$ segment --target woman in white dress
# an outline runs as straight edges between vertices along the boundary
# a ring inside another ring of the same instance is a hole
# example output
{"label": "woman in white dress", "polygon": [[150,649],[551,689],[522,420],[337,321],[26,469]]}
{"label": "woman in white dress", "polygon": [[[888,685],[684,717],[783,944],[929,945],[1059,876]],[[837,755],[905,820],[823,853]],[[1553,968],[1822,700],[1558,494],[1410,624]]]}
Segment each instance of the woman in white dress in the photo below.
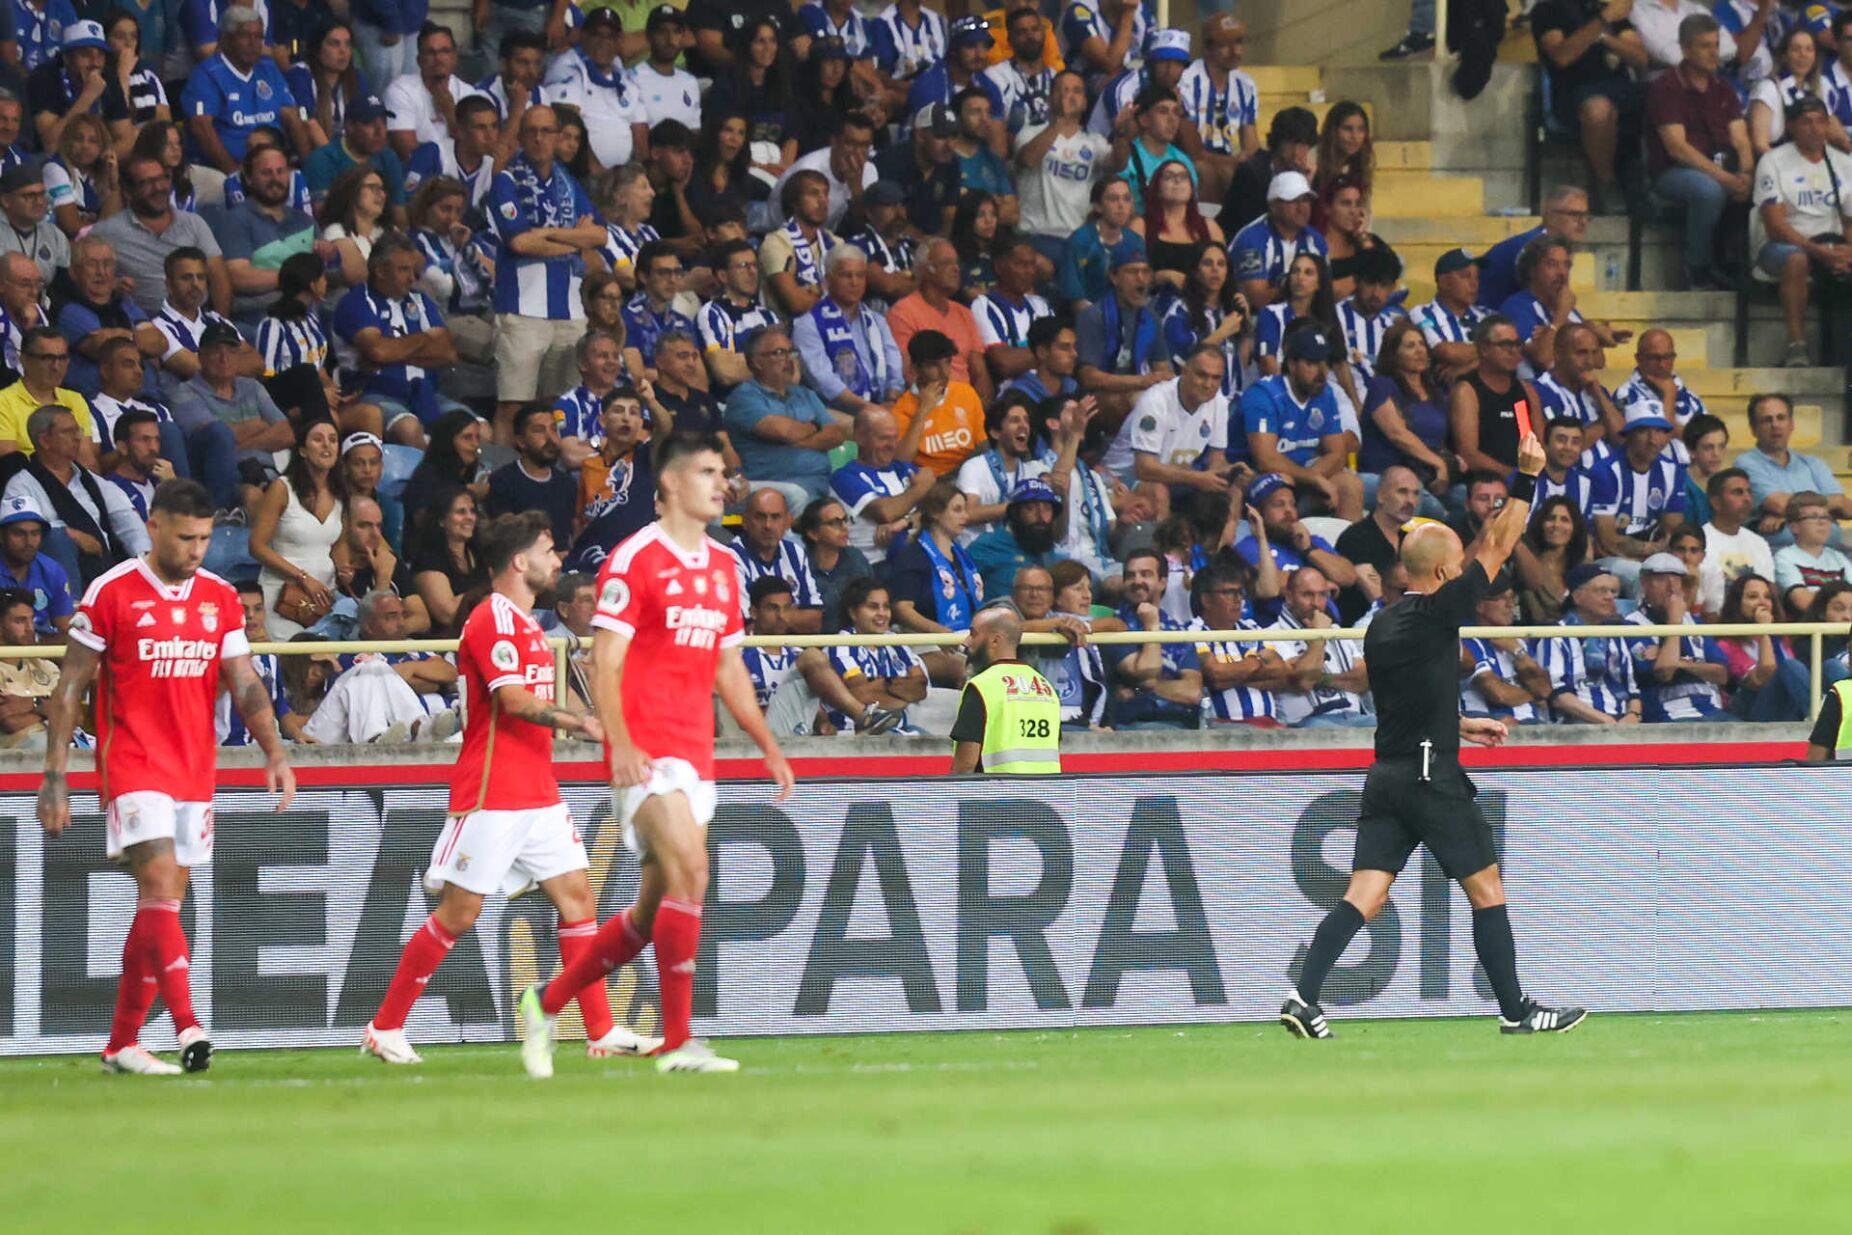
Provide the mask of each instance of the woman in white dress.
{"label": "woman in white dress", "polygon": [[319,608],[334,603],[335,568],[331,551],[343,533],[344,481],[337,467],[339,448],[338,432],[330,421],[309,421],[297,430],[298,445],[282,477],[268,485],[254,513],[250,542],[251,555],[261,566],[260,581],[269,618],[268,629],[274,639],[287,640],[305,628],[294,616],[278,612],[278,600],[287,582],[295,582]]}

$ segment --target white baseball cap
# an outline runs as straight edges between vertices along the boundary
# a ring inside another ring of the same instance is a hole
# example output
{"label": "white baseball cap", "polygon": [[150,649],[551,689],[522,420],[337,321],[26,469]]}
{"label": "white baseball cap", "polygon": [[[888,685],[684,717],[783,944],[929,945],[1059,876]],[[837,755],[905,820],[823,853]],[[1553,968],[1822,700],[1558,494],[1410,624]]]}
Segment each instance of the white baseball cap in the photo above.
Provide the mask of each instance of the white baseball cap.
{"label": "white baseball cap", "polygon": [[1314,190],[1304,174],[1294,169],[1276,174],[1270,183],[1267,194],[1267,201],[1295,201],[1315,196]]}
{"label": "white baseball cap", "polygon": [[26,496],[15,496],[0,502],[0,526],[31,520],[49,527],[49,522],[32,499]]}

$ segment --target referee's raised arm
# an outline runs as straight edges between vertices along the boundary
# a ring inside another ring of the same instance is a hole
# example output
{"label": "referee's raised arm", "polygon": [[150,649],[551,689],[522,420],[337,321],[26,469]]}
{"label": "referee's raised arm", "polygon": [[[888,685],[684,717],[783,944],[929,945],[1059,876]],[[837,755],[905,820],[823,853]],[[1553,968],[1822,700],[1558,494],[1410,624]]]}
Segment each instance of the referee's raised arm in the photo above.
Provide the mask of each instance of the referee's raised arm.
{"label": "referee's raised arm", "polygon": [[1474,555],[1488,579],[1496,577],[1517,545],[1527,525],[1535,488],[1535,479],[1543,469],[1546,459],[1542,445],[1534,434],[1526,434],[1518,445],[1518,474],[1512,481],[1509,498],[1483,529],[1477,540]]}

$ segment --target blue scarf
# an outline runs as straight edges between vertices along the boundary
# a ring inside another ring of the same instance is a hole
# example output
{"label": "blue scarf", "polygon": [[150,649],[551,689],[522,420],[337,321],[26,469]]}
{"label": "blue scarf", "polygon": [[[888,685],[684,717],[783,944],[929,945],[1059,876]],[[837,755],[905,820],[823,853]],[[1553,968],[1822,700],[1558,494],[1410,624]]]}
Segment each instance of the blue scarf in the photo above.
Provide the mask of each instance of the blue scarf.
{"label": "blue scarf", "polygon": [[982,580],[966,551],[954,541],[950,559],[939,549],[932,534],[921,534],[919,544],[933,568],[936,579],[935,603],[939,623],[953,630],[968,630],[975,610],[983,601]]}
{"label": "blue scarf", "polygon": [[620,60],[614,60],[612,70],[608,73],[598,68],[581,49],[574,53],[579,59],[582,69],[590,83],[602,89],[610,89],[615,91],[621,100],[626,93],[627,73]]}
{"label": "blue scarf", "polygon": [[812,241],[806,238],[797,219],[793,218],[786,223],[783,229],[792,242],[794,257],[794,275],[799,287],[817,287],[822,285],[822,260],[833,246],[829,232],[824,228],[819,228],[814,242],[818,251],[813,254],[811,249]]}
{"label": "blue scarf", "polygon": [[[873,365],[872,372],[855,345],[856,327],[850,323],[833,298],[825,296],[810,313],[833,371],[851,393],[868,400],[880,400],[887,389],[886,359],[878,339],[867,338]],[[858,316],[858,321],[865,321],[868,311],[864,305]]]}
{"label": "blue scarf", "polygon": [[[1150,371],[1149,354],[1157,332],[1156,321],[1147,304],[1139,308],[1132,324],[1129,345],[1131,351],[1130,360],[1135,373],[1142,375]],[[1117,372],[1121,356],[1128,346],[1121,320],[1121,311],[1116,292],[1111,292],[1101,302],[1105,335],[1112,350],[1107,361]]]}
{"label": "blue scarf", "polygon": [[556,162],[547,181],[542,182],[537,171],[524,155],[517,155],[505,169],[514,182],[517,204],[522,216],[532,220],[532,226],[542,228],[568,228],[574,225],[575,182],[567,171]]}

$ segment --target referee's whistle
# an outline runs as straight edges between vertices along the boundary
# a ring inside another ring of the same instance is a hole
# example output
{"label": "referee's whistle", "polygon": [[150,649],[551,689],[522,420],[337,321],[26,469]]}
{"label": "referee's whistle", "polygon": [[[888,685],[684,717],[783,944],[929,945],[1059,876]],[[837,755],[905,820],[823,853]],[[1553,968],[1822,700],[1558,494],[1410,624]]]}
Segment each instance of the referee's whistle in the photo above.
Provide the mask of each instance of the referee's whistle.
{"label": "referee's whistle", "polygon": [[1422,769],[1420,779],[1424,782],[1431,781],[1431,768],[1432,740],[1424,738],[1421,744],[1423,755]]}

